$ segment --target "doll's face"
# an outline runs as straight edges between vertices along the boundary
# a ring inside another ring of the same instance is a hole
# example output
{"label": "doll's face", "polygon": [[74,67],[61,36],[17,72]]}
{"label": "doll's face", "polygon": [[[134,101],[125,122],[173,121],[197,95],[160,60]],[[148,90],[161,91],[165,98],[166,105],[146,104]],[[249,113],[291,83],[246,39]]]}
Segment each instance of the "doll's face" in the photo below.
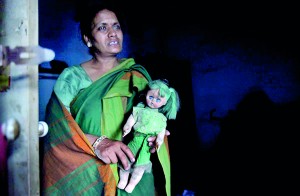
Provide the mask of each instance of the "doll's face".
{"label": "doll's face", "polygon": [[159,96],[159,91],[158,89],[156,90],[149,90],[147,93],[146,100],[146,104],[147,102],[148,107],[153,108],[159,108],[164,105],[165,105],[167,101],[166,98]]}

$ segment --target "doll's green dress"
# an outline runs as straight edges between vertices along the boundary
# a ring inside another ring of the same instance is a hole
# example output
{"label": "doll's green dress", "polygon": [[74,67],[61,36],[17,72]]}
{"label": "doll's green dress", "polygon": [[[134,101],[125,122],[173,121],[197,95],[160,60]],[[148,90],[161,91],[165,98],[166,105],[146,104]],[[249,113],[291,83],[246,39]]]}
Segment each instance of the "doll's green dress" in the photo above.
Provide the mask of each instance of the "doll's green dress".
{"label": "doll's green dress", "polygon": [[151,155],[147,140],[149,136],[155,136],[160,132],[166,129],[167,123],[167,119],[163,114],[158,111],[158,109],[154,109],[147,107],[133,107],[133,117],[135,121],[135,123],[133,127],[134,131],[134,136],[133,140],[130,141],[128,145],[134,154],[136,158],[136,161],[133,167],[142,166],[147,166],[147,165],[151,166],[150,155]]}

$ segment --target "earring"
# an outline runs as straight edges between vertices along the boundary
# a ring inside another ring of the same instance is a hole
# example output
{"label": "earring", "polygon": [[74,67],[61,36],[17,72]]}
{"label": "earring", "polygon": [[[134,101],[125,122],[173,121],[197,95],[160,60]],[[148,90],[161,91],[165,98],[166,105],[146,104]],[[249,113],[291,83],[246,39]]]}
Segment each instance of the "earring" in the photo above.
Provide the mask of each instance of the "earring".
{"label": "earring", "polygon": [[89,48],[93,46],[92,45],[90,42],[87,42],[87,45]]}

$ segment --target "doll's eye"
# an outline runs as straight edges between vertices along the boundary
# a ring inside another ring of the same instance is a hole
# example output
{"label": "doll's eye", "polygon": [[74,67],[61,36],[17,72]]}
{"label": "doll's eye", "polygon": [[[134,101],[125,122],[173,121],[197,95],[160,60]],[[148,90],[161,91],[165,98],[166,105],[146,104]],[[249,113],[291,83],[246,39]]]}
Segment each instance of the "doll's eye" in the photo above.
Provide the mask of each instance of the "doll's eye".
{"label": "doll's eye", "polygon": [[155,98],[153,96],[149,96],[149,100],[153,100]]}
{"label": "doll's eye", "polygon": [[157,98],[156,101],[158,103],[162,102],[161,101],[161,99]]}

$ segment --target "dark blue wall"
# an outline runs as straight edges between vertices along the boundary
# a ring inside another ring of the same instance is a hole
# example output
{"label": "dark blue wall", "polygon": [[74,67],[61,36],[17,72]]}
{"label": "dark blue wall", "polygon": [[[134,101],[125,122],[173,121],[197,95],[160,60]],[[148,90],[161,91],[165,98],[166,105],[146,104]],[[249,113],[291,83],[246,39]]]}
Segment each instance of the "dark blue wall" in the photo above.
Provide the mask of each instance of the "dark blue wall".
{"label": "dark blue wall", "polygon": [[[299,44],[298,29],[294,24],[299,13],[295,12],[295,7],[289,3],[281,4],[264,4],[251,1],[234,7],[216,2],[195,4],[189,1],[184,4],[171,4],[163,6],[158,2],[120,1],[120,5],[126,10],[128,31],[125,36],[125,48],[121,56],[133,57],[148,69],[154,78],[163,77],[168,78],[170,82],[179,92],[182,106],[177,119],[169,122],[168,127],[171,133],[169,137],[172,163],[172,190],[174,194],[180,194],[186,189],[194,191],[200,195],[214,195],[219,194],[244,195],[257,192],[266,193],[286,193],[296,190],[292,180],[296,164],[295,156],[297,144],[296,133],[300,126],[296,123],[299,118]],[[50,1],[40,1],[40,45],[53,49],[56,53],[55,59],[71,66],[90,58],[79,37],[77,25],[72,19],[75,7],[71,0],[52,0]],[[40,119],[43,120],[45,104],[49,98],[54,79],[40,79]],[[45,73],[51,69],[50,63],[41,65]]]}

